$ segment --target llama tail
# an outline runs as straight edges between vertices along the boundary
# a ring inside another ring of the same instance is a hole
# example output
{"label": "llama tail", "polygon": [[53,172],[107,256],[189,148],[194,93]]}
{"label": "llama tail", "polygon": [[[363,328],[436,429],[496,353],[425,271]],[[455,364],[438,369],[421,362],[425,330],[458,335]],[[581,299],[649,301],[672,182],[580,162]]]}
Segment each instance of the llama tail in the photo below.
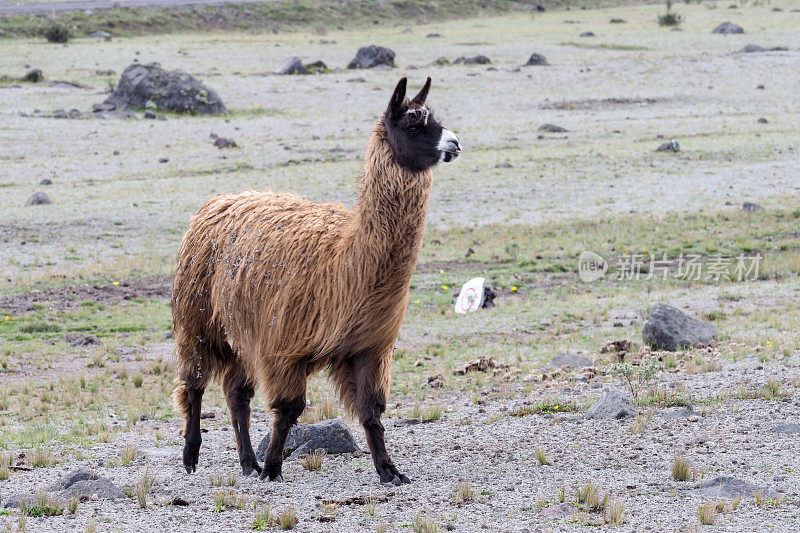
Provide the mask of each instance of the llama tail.
{"label": "llama tail", "polygon": [[181,435],[185,437],[186,433],[186,428],[189,412],[189,406],[188,395],[186,385],[182,380],[176,379],[177,386],[173,391],[172,395],[174,411],[183,419],[183,427],[181,433]]}

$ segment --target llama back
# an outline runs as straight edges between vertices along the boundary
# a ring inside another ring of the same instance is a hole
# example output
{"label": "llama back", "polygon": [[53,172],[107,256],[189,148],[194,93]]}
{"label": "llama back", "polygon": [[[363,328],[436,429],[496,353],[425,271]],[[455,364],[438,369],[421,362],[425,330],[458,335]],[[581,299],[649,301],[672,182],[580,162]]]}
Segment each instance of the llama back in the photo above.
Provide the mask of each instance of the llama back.
{"label": "llama back", "polygon": [[[205,320],[219,329],[221,339],[230,343],[236,353],[245,352],[264,358],[306,356],[315,343],[314,334],[320,328],[321,309],[343,297],[331,278],[336,257],[341,254],[341,234],[353,215],[342,206],[334,203],[316,204],[293,194],[248,191],[240,194],[219,196],[208,201],[193,219],[182,246],[176,283],[176,292],[192,296],[183,300],[192,304],[193,310],[180,309],[188,314],[202,313]],[[244,357],[247,366],[263,366],[249,357]]]}

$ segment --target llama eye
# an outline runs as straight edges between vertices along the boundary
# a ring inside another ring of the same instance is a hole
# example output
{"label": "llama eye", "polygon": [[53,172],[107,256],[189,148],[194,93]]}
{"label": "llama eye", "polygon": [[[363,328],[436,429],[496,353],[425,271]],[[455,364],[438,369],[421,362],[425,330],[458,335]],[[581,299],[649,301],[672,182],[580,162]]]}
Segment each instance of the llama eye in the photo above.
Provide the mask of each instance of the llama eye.
{"label": "llama eye", "polygon": [[412,134],[413,134],[417,133],[419,129],[418,126],[409,126],[407,129],[408,132]]}

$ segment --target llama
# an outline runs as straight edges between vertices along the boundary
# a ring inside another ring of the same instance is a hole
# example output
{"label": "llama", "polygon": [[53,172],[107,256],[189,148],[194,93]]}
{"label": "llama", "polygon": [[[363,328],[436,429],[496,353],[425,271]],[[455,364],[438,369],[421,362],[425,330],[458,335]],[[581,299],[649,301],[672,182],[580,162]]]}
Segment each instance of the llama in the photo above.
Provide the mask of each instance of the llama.
{"label": "llama", "polygon": [[[411,101],[406,98],[407,78],[401,78],[367,145],[362,171],[358,179],[358,202],[352,211],[337,203],[314,203],[290,193],[249,191],[212,197],[193,218],[180,248],[172,300],[178,377],[173,395],[177,411],[184,417],[183,463],[188,473],[196,472],[201,442],[200,420],[202,395],[212,377],[221,381],[230,413],[243,475],[259,473],[261,480],[282,481],[282,454],[287,434],[306,406],[306,380],[312,374],[326,368],[348,413],[359,417],[380,482],[398,484],[411,482],[396,467],[387,453],[381,416],[386,406],[393,348],[407,306],[410,281],[419,254],[432,183],[432,169],[439,161],[452,162],[462,151],[458,138],[439,124],[426,104],[431,78]],[[259,465],[250,440],[250,402],[258,385],[274,414],[272,432],[262,469]]]}

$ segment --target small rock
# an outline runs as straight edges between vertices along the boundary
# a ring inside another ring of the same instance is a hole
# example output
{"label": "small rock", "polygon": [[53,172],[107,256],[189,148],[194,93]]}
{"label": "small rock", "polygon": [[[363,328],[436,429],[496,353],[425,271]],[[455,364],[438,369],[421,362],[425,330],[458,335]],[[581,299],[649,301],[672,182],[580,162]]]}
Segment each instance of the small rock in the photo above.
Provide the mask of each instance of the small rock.
{"label": "small rock", "polygon": [[700,414],[696,412],[690,407],[680,407],[682,408],[673,409],[668,411],[661,414],[662,417],[668,419],[676,419],[694,417],[699,417]]}
{"label": "small rock", "polygon": [[743,203],[742,208],[743,211],[750,212],[763,211],[765,210],[761,205],[751,202],[748,201]]}
{"label": "small rock", "polygon": [[175,506],[189,506],[190,502],[180,497],[175,497],[171,500],[170,505]]}
{"label": "small rock", "polygon": [[570,131],[565,128],[554,124],[547,123],[542,125],[538,128],[538,131],[553,133],[561,133]]}
{"label": "small rock", "polygon": [[642,334],[644,342],[653,349],[673,351],[682,347],[704,347],[710,345],[717,333],[716,327],[709,323],[690,317],[678,309],[663,303],[657,303],[651,312],[643,328]]}
{"label": "small rock", "polygon": [[441,34],[437,33],[428,33],[426,36],[426,38],[441,38],[442,36]]}
{"label": "small rock", "polygon": [[538,512],[538,516],[549,519],[564,519],[569,518],[579,510],[573,503],[565,502],[556,505],[552,505],[541,509]]}
{"label": "small rock", "polygon": [[234,148],[239,147],[234,140],[222,137],[217,137],[214,141],[214,146],[220,149],[227,148]]}
{"label": "small rock", "polygon": [[27,200],[25,205],[29,206],[38,205],[45,205],[53,203],[49,196],[43,192],[36,192]]}
{"label": "small rock", "polygon": [[680,151],[680,144],[675,140],[673,139],[668,142],[662,144],[655,150],[658,152],[675,152],[675,153]]}
{"label": "small rock", "polygon": [[528,66],[545,66],[549,65],[546,59],[543,55],[537,53],[533,53],[529,58],[525,65]]}
{"label": "small rock", "polygon": [[103,39],[106,41],[110,41],[112,37],[112,36],[109,32],[103,31],[96,31],[89,34],[87,38],[92,38]]}
{"label": "small rock", "polygon": [[481,303],[481,308],[493,308],[495,304],[494,305],[494,300],[498,294],[488,285],[484,287],[484,299],[482,305]]}
{"label": "small rock", "polygon": [[471,57],[466,57],[462,56],[456,59],[452,64],[463,64],[467,65],[478,64],[490,64],[491,62],[489,58],[483,55],[478,55]]}
{"label": "small rock", "polygon": [[435,374],[437,375],[429,376],[427,382],[429,387],[437,389],[444,387],[444,377],[440,374]]}
{"label": "small rock", "polygon": [[586,367],[590,367],[593,365],[593,361],[589,358],[573,352],[565,352],[554,357],[548,364],[543,367],[543,370],[549,371],[568,366],[574,369],[578,369]]}
{"label": "small rock", "polygon": [[765,89],[765,85],[763,84],[758,84],[756,87],[757,90],[763,90]]}
{"label": "small rock", "polygon": [[760,124],[767,124],[768,122],[767,118],[761,117],[756,121]]}
{"label": "small rock", "polygon": [[588,409],[585,418],[588,419],[621,419],[632,416],[635,416],[638,412],[629,399],[622,393],[616,390],[612,390],[604,395],[593,405]]}
{"label": "small rock", "polygon": [[751,44],[747,44],[741,51],[743,53],[752,53],[765,52],[768,50],[758,45]]}
{"label": "small rock", "polygon": [[758,491],[766,498],[774,498],[779,497],[778,493],[770,489],[757,486],[731,476],[718,476],[708,481],[704,481],[701,487],[692,491],[713,499],[732,499],[737,497],[746,498],[752,498]]}
{"label": "small rock", "polygon": [[40,181],[40,185],[46,186],[51,185],[53,184],[52,180],[48,178],[45,178]]}
{"label": "small rock", "polygon": [[740,26],[731,22],[723,22],[713,29],[711,33],[718,34],[744,34],[744,29]]}
{"label": "small rock", "polygon": [[633,347],[633,342],[627,339],[618,339],[616,340],[608,341],[601,347],[600,352],[603,353],[609,353],[630,352]]}
{"label": "small rock", "polygon": [[169,162],[169,158],[163,157],[158,159],[158,162],[162,164],[167,163]]}
{"label": "small rock", "polygon": [[619,18],[613,18],[609,20],[611,24],[622,24],[627,22],[623,19]]}
{"label": "small rock", "polygon": [[323,61],[320,60],[304,65],[305,69],[307,70],[309,74],[324,74],[330,72],[330,70],[326,64]]}
{"label": "small rock", "polygon": [[359,48],[354,59],[348,65],[347,69],[368,69],[381,66],[389,68],[394,68],[394,62],[395,54],[391,49],[378,46],[373,45]]}
{"label": "small rock", "polygon": [[32,69],[26,73],[23,77],[21,81],[32,83],[37,83],[43,80],[43,72],[39,69]]}
{"label": "small rock", "polygon": [[153,120],[156,119],[157,114],[156,113],[156,112],[150,109],[149,109],[144,112],[144,118]]}
{"label": "small rock", "polygon": [[595,37],[596,35],[591,31],[585,31],[587,32],[582,32],[579,36],[579,37],[584,38]]}
{"label": "small rock", "polygon": [[298,56],[291,56],[284,61],[275,71],[275,74],[284,75],[307,74],[309,73]]}
{"label": "small rock", "polygon": [[467,363],[463,368],[454,370],[453,373],[456,375],[463,375],[469,372],[486,372],[495,368],[507,368],[509,365],[500,364],[496,363],[492,357],[488,356],[480,356],[480,357]]}
{"label": "small rock", "polygon": [[67,333],[65,337],[66,342],[68,342],[71,347],[81,347],[85,346],[98,345],[102,343],[96,336],[92,335],[84,335],[77,333]]}
{"label": "small rock", "polygon": [[785,424],[781,424],[771,429],[770,428],[770,432],[778,434],[796,434],[800,433],[800,424],[794,423],[787,423]]}
{"label": "small rock", "polygon": [[[313,424],[299,424],[292,427],[284,447],[284,456],[291,454],[290,458],[295,459],[321,448],[327,453],[333,454],[350,453],[359,450],[348,427],[340,417]],[[267,434],[258,446],[257,458],[263,462],[271,434]]]}

